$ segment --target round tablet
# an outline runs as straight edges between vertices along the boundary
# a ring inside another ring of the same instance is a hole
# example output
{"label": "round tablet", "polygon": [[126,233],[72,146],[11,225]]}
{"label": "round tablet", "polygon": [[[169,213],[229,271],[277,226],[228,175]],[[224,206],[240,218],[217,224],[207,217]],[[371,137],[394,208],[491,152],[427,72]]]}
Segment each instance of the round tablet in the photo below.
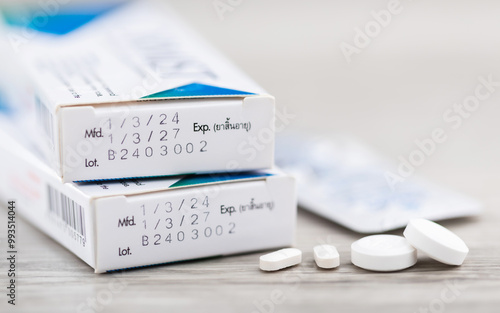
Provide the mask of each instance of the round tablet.
{"label": "round tablet", "polygon": [[355,265],[366,270],[379,271],[398,271],[413,266],[417,261],[417,251],[408,242],[404,237],[393,235],[371,235],[358,240],[351,245],[351,262]]}
{"label": "round tablet", "polygon": [[417,249],[423,252],[432,258],[443,263],[451,265],[461,265],[469,251],[469,250],[465,243],[456,235],[444,227],[434,222],[424,219],[414,219],[409,222],[404,232],[404,235],[411,245]]}

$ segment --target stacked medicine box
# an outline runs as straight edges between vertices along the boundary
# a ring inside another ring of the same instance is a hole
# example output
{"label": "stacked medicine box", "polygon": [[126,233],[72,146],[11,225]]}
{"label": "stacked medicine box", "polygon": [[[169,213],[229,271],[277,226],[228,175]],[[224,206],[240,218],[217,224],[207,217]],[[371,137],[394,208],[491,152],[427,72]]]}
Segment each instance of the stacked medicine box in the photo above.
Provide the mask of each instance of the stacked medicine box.
{"label": "stacked medicine box", "polygon": [[62,9],[56,14],[47,16],[47,22],[42,25],[12,10],[4,10],[4,33],[32,86],[26,101],[20,101],[25,92],[9,90],[11,106],[2,111],[0,136],[2,159],[1,166],[0,197],[18,199],[20,214],[72,251],[99,272],[212,256],[254,251],[292,245],[297,211],[294,179],[273,168],[274,148],[274,99],[195,34],[173,12],[139,1],[125,4],[100,5],[85,8],[85,17],[65,22],[75,11]]}

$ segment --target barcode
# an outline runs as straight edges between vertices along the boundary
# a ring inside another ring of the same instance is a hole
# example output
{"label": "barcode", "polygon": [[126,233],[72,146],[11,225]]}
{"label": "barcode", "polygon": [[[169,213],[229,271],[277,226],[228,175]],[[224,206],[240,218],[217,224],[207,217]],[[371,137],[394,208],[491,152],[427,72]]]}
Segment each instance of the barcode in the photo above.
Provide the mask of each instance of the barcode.
{"label": "barcode", "polygon": [[54,130],[53,129],[53,119],[52,115],[48,109],[42,101],[37,97],[36,100],[36,114],[38,122],[44,134],[47,138],[50,143],[51,150],[52,149],[54,148],[53,139]]}
{"label": "barcode", "polygon": [[67,227],[71,229],[77,234],[82,237],[84,243],[86,239],[85,213],[83,207],[77,203],[55,189],[48,185],[48,192],[49,212],[59,218]]}

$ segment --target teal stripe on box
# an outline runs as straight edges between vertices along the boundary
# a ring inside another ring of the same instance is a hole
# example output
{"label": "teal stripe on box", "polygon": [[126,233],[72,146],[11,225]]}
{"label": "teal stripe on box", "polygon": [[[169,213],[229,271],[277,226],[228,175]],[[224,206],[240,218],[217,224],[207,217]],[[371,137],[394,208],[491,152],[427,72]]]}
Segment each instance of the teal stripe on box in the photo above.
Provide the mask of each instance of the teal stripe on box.
{"label": "teal stripe on box", "polygon": [[190,175],[180,179],[180,180],[170,186],[170,188],[179,187],[183,187],[199,185],[222,182],[227,181],[235,181],[245,179],[264,177],[271,176],[275,174],[263,172],[239,172],[237,173],[210,174],[196,175]]}
{"label": "teal stripe on box", "polygon": [[159,92],[143,97],[142,99],[168,98],[191,97],[214,96],[232,96],[253,95],[254,93],[224,88],[218,87],[203,84],[195,83],[190,84]]}

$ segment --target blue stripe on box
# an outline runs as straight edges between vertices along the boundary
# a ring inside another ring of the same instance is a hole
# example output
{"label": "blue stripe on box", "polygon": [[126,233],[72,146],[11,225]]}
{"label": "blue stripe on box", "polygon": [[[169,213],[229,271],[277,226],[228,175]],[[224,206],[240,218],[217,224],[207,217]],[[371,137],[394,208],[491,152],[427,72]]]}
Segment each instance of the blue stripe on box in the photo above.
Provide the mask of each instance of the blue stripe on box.
{"label": "blue stripe on box", "polygon": [[11,26],[26,28],[45,33],[56,35],[65,35],[85,25],[96,18],[101,16],[109,12],[122,5],[124,1],[119,2],[79,6],[65,7],[64,5],[54,4],[53,6],[45,8],[41,6],[35,7],[15,7],[5,8],[1,10],[2,15],[6,23]]}
{"label": "blue stripe on box", "polygon": [[195,83],[190,84],[159,92],[146,96],[140,99],[170,98],[189,97],[217,96],[234,96],[253,95],[254,93],[218,87],[203,84]]}

